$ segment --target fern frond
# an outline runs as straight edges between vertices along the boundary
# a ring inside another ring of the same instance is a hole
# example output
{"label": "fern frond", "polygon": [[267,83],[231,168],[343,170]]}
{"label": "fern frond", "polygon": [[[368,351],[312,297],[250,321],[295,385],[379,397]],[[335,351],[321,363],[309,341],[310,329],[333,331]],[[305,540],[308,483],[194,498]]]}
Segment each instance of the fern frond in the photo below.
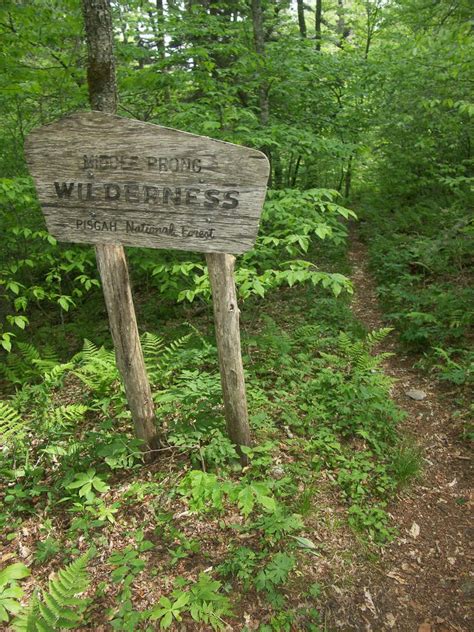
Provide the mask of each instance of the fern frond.
{"label": "fern frond", "polygon": [[62,405],[48,412],[45,419],[45,424],[52,429],[61,428],[65,428],[70,425],[76,423],[84,418],[85,413],[89,410],[88,406],[81,404],[70,404],[68,405]]}
{"label": "fern frond", "polygon": [[84,340],[83,348],[80,354],[82,358],[86,361],[94,358],[99,354],[99,349],[94,343],[87,339]]}
{"label": "fern frond", "polygon": [[163,347],[163,339],[155,334],[149,332],[145,332],[141,337],[141,341],[144,354],[150,357],[154,356],[158,356],[161,351]]}
{"label": "fern frond", "polygon": [[18,342],[17,346],[18,346],[21,355],[24,360],[31,364],[35,361],[40,359],[40,353],[32,344],[23,342]]}
{"label": "fern frond", "polygon": [[346,355],[351,356],[354,350],[357,343],[354,343],[346,332],[340,331],[338,338],[338,344],[341,351]]}
{"label": "fern frond", "polygon": [[384,327],[373,331],[367,334],[366,341],[367,348],[370,350],[377,345],[389,334],[393,331],[393,327]]}
{"label": "fern frond", "polygon": [[383,353],[375,355],[371,354],[372,349],[380,343],[393,329],[389,327],[371,331],[363,340],[352,341],[347,332],[340,332],[338,338],[338,345],[339,349],[355,370],[359,372],[366,372],[375,369],[383,360],[393,355],[389,353]]}
{"label": "fern frond", "polygon": [[66,372],[71,370],[74,366],[72,362],[61,364],[56,364],[53,366],[42,366],[47,369],[44,375],[44,381],[47,386],[52,386],[57,384],[59,380]]}
{"label": "fern frond", "polygon": [[165,346],[163,340],[155,334],[146,331],[141,338],[145,364],[151,383],[156,384],[163,382],[166,377],[171,374],[173,362],[176,355],[193,334],[187,334],[171,342],[169,345]]}
{"label": "fern frond", "polygon": [[26,424],[16,409],[14,408],[7,402],[0,400],[0,439],[3,444],[12,443],[17,443],[21,441],[26,431]]}
{"label": "fern frond", "polygon": [[89,587],[89,579],[87,571],[87,566],[92,554],[92,550],[59,571],[54,579],[50,580],[47,592],[43,592],[41,598],[35,594],[26,609],[17,616],[13,623],[13,629],[17,632],[56,632],[59,630],[76,628],[81,621],[83,613],[89,601],[76,597]]}
{"label": "fern frond", "polygon": [[0,372],[13,384],[23,384],[40,379],[45,371],[50,370],[58,364],[58,359],[54,352],[47,348],[43,350],[41,354],[36,347],[31,344],[23,342],[17,342],[17,353],[10,353],[7,357],[6,362],[0,365]]}
{"label": "fern frond", "polygon": [[293,333],[295,338],[299,341],[302,340],[307,340],[321,337],[321,327],[318,325],[310,324],[306,324],[296,328]]}
{"label": "fern frond", "polygon": [[168,361],[173,358],[174,355],[185,345],[187,341],[191,338],[192,334],[187,334],[173,341],[168,345],[164,348],[162,356],[162,364],[166,360]]}
{"label": "fern frond", "polygon": [[32,596],[29,603],[17,616],[13,622],[12,627],[15,632],[40,632],[41,628],[37,627],[37,623],[39,615],[39,608],[38,593],[36,590]]}
{"label": "fern frond", "polygon": [[83,350],[75,356],[74,361],[80,366],[73,372],[91,391],[96,392],[110,388],[113,382],[117,380],[119,376],[115,361],[115,353],[102,347],[98,348],[95,344],[88,340],[84,340]]}
{"label": "fern frond", "polygon": [[68,441],[61,441],[54,443],[49,442],[47,446],[41,449],[42,452],[58,458],[66,457],[70,457],[76,455],[83,449],[84,445],[81,441],[71,441],[68,437]]}

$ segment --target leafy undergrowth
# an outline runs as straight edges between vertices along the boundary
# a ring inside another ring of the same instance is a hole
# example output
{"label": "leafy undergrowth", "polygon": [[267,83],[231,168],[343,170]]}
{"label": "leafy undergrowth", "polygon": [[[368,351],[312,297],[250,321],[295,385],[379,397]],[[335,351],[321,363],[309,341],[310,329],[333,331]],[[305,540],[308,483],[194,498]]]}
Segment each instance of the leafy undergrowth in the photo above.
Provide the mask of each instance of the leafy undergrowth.
{"label": "leafy undergrowth", "polygon": [[411,350],[424,355],[423,366],[434,371],[439,379],[461,387],[471,385],[474,379],[474,354],[472,345],[474,329],[474,311],[465,307],[474,305],[473,258],[474,225],[468,201],[446,204],[428,199],[422,203],[408,207],[402,204],[396,208],[367,207],[362,214],[368,221],[364,223],[362,233],[369,243],[370,267],[377,281],[380,299],[389,320],[395,325],[401,341]]}
{"label": "leafy undergrowth", "polygon": [[[168,441],[153,463],[145,463],[138,442],[130,434],[130,422],[112,353],[86,340],[83,350],[62,365],[26,344],[9,368],[12,374],[29,376],[13,397],[0,403],[0,421],[7,429],[0,468],[6,484],[2,492],[1,531],[10,565],[0,577],[0,620],[14,618],[16,630],[55,630],[63,627],[126,630],[170,629],[181,622],[194,629],[322,630],[320,611],[334,569],[330,552],[334,541],[342,542],[347,562],[359,546],[373,552],[394,535],[386,504],[418,469],[418,457],[396,430],[403,416],[389,398],[390,381],[383,373],[374,348],[388,330],[366,333],[353,318],[345,298],[331,298],[325,290],[303,287],[281,289],[263,301],[257,298],[246,303],[242,321],[244,361],[255,446],[247,451],[251,465],[241,470],[235,450],[226,437],[215,348],[205,317],[167,343],[151,332],[142,336],[157,412]],[[341,268],[343,251],[333,247],[333,262]],[[24,590],[29,606],[20,606]],[[61,572],[47,583],[52,570]]]}

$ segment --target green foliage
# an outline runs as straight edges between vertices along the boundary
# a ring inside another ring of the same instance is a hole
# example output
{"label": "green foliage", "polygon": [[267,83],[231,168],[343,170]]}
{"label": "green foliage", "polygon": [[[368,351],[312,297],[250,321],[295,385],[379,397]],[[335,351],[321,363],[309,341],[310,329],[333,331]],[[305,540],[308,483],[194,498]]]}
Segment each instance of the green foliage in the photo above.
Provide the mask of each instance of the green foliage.
{"label": "green foliage", "polygon": [[[472,235],[462,232],[469,220],[465,208],[458,206],[441,209],[443,226],[438,228],[439,214],[434,212],[435,202],[431,206],[427,205],[392,213],[384,213],[374,209],[364,213],[371,221],[365,225],[364,232],[368,237],[376,232],[370,246],[371,265],[379,285],[378,289],[381,300],[389,318],[397,328],[401,340],[410,350],[425,353],[425,366],[434,368],[441,378],[461,385],[467,383],[472,379],[469,341],[474,322],[472,311],[466,308],[474,299],[472,286],[469,282],[471,270]],[[419,223],[420,214],[424,220]]]}
{"label": "green foliage", "polygon": [[244,587],[248,589],[253,580],[258,562],[259,556],[254,550],[244,546],[240,546],[232,549],[226,560],[217,567],[219,572],[223,577],[231,576],[236,578],[243,583]]}
{"label": "green foliage", "polygon": [[51,558],[55,557],[61,550],[61,543],[50,537],[49,537],[42,541],[38,542],[35,552],[35,559],[40,563],[47,562]]}
{"label": "green foliage", "polygon": [[114,630],[123,630],[132,632],[136,627],[142,618],[142,614],[134,609],[132,601],[132,589],[135,578],[142,572],[145,567],[145,562],[140,554],[142,554],[153,548],[153,543],[144,538],[143,531],[139,531],[135,534],[136,548],[129,546],[112,554],[108,559],[108,563],[114,567],[111,576],[112,582],[120,584],[121,590],[117,598],[117,607],[110,612],[111,625]]}
{"label": "green foliage", "polygon": [[376,331],[369,332],[364,340],[351,340],[350,336],[345,332],[340,332],[338,341],[340,351],[348,360],[350,369],[356,372],[363,373],[375,370],[383,360],[394,354],[391,353],[385,353],[374,355],[369,354],[374,348],[384,340],[384,338],[394,329],[390,328],[382,328]]}
{"label": "green foliage", "polygon": [[219,511],[223,509],[226,498],[232,502],[236,502],[239,509],[246,519],[256,507],[268,513],[274,513],[277,508],[277,504],[267,483],[255,482],[248,483],[244,480],[234,484],[228,481],[220,481],[216,475],[199,470],[191,470],[182,478],[177,491],[188,500],[190,508],[195,511],[212,510]]}
{"label": "green foliage", "polygon": [[7,623],[10,619],[10,615],[17,615],[21,608],[20,601],[23,596],[23,591],[18,581],[28,576],[30,573],[29,569],[22,563],[14,563],[0,570],[0,622]]}
{"label": "green foliage", "polygon": [[89,579],[87,571],[87,566],[93,554],[91,550],[58,572],[55,578],[49,581],[48,590],[33,595],[28,606],[18,615],[14,622],[13,627],[16,632],[54,632],[60,629],[73,629],[78,627],[83,620],[83,615],[89,600],[76,596],[86,591],[89,584]]}
{"label": "green foliage", "polygon": [[97,476],[95,470],[91,468],[85,472],[75,474],[75,480],[67,485],[67,489],[78,489],[79,498],[85,496],[87,500],[93,499],[95,495],[95,491],[102,493],[106,492],[109,488],[100,477]]}
{"label": "green foliage", "polygon": [[12,436],[17,440],[24,437],[25,430],[23,421],[17,410],[14,409],[8,402],[0,401],[0,433],[2,438],[2,442],[7,443]]}
{"label": "green foliage", "polygon": [[213,579],[207,572],[201,572],[197,580],[191,584],[186,580],[178,577],[175,581],[176,588],[171,595],[171,599],[165,596],[161,597],[158,603],[151,611],[149,615],[152,621],[159,621],[161,629],[166,629],[170,627],[174,620],[181,621],[183,614],[189,614],[194,621],[205,624],[215,630],[223,630],[227,627],[223,617],[231,615],[232,611],[229,598],[220,592],[222,584],[218,581]]}
{"label": "green foliage", "polygon": [[288,575],[295,565],[295,558],[285,553],[277,553],[259,574],[255,577],[255,585],[258,590],[265,590],[269,592],[273,591],[275,587],[286,582]]}
{"label": "green foliage", "polygon": [[26,328],[37,318],[42,305],[48,305],[51,312],[46,319],[51,327],[58,321],[64,323],[64,313],[75,307],[98,283],[90,250],[79,247],[64,249],[59,247],[55,239],[44,229],[30,179],[23,177],[12,179],[0,179],[0,208],[2,212],[1,226],[4,237],[2,253],[0,260],[0,297],[3,306],[0,324],[0,348],[9,353],[15,341],[20,341]]}

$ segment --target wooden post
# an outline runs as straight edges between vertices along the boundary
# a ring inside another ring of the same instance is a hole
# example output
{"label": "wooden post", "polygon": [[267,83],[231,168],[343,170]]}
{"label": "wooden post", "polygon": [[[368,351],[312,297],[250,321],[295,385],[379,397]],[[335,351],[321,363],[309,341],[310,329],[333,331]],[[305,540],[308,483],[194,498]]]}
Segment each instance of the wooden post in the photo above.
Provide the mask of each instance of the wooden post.
{"label": "wooden post", "polygon": [[[158,434],[156,426],[153,401],[140,343],[125,254],[122,246],[113,244],[97,244],[95,248],[116,356],[117,365],[124,383],[127,400],[132,415],[136,436],[144,441],[145,447],[152,449],[159,445]],[[112,113],[116,113],[117,99],[112,21],[109,0],[83,0],[83,11],[88,51],[88,64],[87,75],[91,109]]]}
{"label": "wooden post", "polygon": [[[227,429],[230,439],[238,448],[251,445],[251,440],[241,351],[239,321],[239,313],[234,276],[234,269],[235,257],[227,254],[209,253],[206,257],[213,299],[216,336]],[[245,454],[240,453],[242,465],[247,464],[248,460]]]}

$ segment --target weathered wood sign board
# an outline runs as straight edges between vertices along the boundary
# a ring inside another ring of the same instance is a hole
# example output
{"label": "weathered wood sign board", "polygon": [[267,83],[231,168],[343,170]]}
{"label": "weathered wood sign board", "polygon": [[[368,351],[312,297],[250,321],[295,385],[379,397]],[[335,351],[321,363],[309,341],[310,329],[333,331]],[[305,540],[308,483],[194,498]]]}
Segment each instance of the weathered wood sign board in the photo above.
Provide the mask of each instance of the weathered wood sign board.
{"label": "weathered wood sign board", "polygon": [[86,112],[72,115],[33,131],[28,137],[26,145],[27,162],[32,173],[49,232],[61,241],[101,244],[119,244],[144,247],[238,254],[251,248],[256,239],[269,171],[269,162],[264,154],[256,150],[102,112]]}

